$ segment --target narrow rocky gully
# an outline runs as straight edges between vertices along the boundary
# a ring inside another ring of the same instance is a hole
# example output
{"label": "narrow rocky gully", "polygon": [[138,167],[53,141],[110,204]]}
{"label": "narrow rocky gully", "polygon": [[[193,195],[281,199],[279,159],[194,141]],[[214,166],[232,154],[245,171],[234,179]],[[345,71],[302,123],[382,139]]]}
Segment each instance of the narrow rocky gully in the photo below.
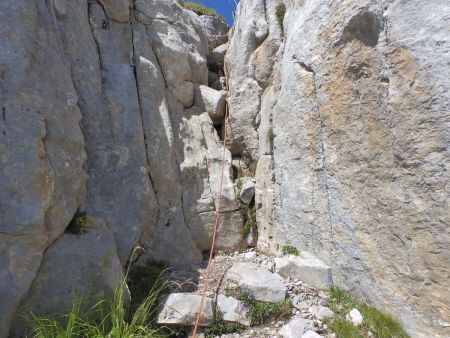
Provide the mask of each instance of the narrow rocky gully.
{"label": "narrow rocky gully", "polygon": [[[336,336],[327,326],[324,321],[333,317],[334,313],[327,305],[329,296],[326,290],[332,287],[331,271],[329,266],[309,253],[292,246],[283,246],[277,256],[262,254],[256,249],[257,235],[255,196],[255,169],[251,159],[239,156],[232,159],[234,192],[239,203],[244,225],[239,224],[230,227],[240,227],[243,239],[240,251],[226,250],[215,250],[211,262],[209,279],[207,273],[209,251],[204,251],[202,263],[177,268],[169,267],[163,275],[167,280],[167,286],[157,316],[157,323],[162,326],[168,325],[174,337],[193,337],[193,329],[203,293],[204,301],[199,318],[199,329],[195,337],[262,338],[315,338]],[[196,104],[210,115],[218,138],[223,141],[224,133],[223,122],[226,117],[228,96],[227,85],[228,80],[224,60],[228,45],[228,34],[217,34],[220,28],[212,26],[209,36],[208,86],[200,86],[195,97],[202,97]],[[347,319],[355,325],[361,324],[362,317],[358,309],[352,309]],[[220,186],[220,177],[216,177],[217,181],[208,184]],[[231,225],[220,223],[221,228]]]}

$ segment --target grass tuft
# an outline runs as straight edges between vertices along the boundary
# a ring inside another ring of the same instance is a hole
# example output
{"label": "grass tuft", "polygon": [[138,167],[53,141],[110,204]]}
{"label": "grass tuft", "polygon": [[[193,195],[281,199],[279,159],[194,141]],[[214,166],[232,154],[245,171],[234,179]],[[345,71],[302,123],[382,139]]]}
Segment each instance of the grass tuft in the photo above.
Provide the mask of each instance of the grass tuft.
{"label": "grass tuft", "polygon": [[282,248],[282,251],[284,255],[291,254],[297,256],[301,253],[300,252],[296,247],[288,245],[284,245]]}
{"label": "grass tuft", "polygon": [[246,328],[246,326],[239,323],[228,323],[224,322],[222,312],[217,307],[214,317],[214,322],[212,327],[205,329],[205,334],[206,338],[210,338],[221,335],[226,334],[239,333],[243,332]]}
{"label": "grass tuft", "polygon": [[[329,326],[330,330],[336,334],[337,338],[363,338],[368,336],[369,330],[373,335],[373,337],[386,338],[408,338],[408,335],[398,322],[392,318],[376,309],[358,301],[348,293],[336,287],[331,287],[328,292],[329,296],[328,301],[328,305],[335,314],[334,318],[328,318],[324,321]],[[352,308],[357,308],[363,317],[363,323],[359,326],[355,326],[344,318]]]}
{"label": "grass tuft", "polygon": [[87,217],[85,212],[83,212],[77,211],[65,231],[67,233],[79,235],[83,234],[87,232],[91,226],[91,225]]}
{"label": "grass tuft", "polygon": [[[159,298],[167,286],[167,281],[163,280],[164,270],[160,265],[151,265],[151,267],[136,268],[130,275],[128,269],[124,280],[118,282],[111,299],[105,299],[98,302],[87,311],[82,299],[74,299],[70,313],[57,317],[42,317],[31,314],[32,337],[37,338],[132,338],[145,337],[158,338],[166,336],[163,331],[169,329],[156,327],[155,316]],[[126,281],[128,277],[137,278],[132,284],[132,303],[128,302]]]}
{"label": "grass tuft", "polygon": [[246,307],[248,308],[248,312],[251,326],[264,324],[271,320],[284,319],[290,318],[292,311],[293,305],[291,300],[289,299],[279,303],[271,303],[260,301],[255,300],[250,293],[240,289],[225,289],[225,294],[228,296],[232,296],[243,302]]}
{"label": "grass tuft", "polygon": [[242,203],[241,202],[240,210],[243,216],[244,216],[245,222],[243,226],[241,227],[241,231],[242,235],[247,236],[257,228],[256,215],[256,207],[254,206],[251,207]]}
{"label": "grass tuft", "polygon": [[277,20],[281,30],[284,31],[283,23],[285,14],[286,12],[286,8],[284,3],[281,3],[276,6],[276,10],[275,15],[276,13]]}
{"label": "grass tuft", "polygon": [[225,21],[223,17],[218,14],[214,9],[210,8],[207,7],[202,4],[194,2],[181,0],[177,0],[179,5],[180,5],[184,8],[192,11],[198,15],[203,15],[214,16],[220,18]]}

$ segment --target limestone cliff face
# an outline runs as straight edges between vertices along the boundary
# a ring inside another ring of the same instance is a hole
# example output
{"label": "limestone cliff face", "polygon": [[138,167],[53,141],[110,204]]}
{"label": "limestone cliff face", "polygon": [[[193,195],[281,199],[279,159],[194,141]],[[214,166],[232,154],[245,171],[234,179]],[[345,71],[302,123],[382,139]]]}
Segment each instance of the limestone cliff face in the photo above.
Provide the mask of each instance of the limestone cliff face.
{"label": "limestone cliff face", "polygon": [[[208,248],[218,186],[222,146],[209,114],[194,105],[196,87],[208,84],[208,56],[210,49],[226,41],[227,25],[213,17],[199,16],[182,8],[173,0],[4,0],[0,5],[0,333],[5,338],[15,317],[14,332],[21,333],[20,315],[30,310],[43,314],[53,314],[65,310],[70,303],[71,291],[84,292],[91,289],[103,297],[113,289],[135,245],[142,245],[146,251],[139,261],[161,260],[180,265],[201,261],[201,251]],[[240,228],[242,221],[232,182],[231,155],[227,153],[224,187],[224,211],[219,232],[225,233],[218,245],[224,248],[233,248],[241,242]],[[63,233],[78,211],[87,213],[90,231],[78,235]]]}
{"label": "limestone cliff face", "polygon": [[226,58],[230,87],[230,119],[233,154],[257,160],[256,179],[256,195],[259,250],[275,253],[286,243],[314,253],[332,265],[333,282],[398,318],[413,337],[450,336],[450,280],[449,276],[450,250],[448,181],[450,89],[449,75],[450,25],[448,1],[344,1],[320,0],[284,1],[286,13],[282,20],[284,32],[276,15],[276,7],[283,1],[243,0],[239,4]]}

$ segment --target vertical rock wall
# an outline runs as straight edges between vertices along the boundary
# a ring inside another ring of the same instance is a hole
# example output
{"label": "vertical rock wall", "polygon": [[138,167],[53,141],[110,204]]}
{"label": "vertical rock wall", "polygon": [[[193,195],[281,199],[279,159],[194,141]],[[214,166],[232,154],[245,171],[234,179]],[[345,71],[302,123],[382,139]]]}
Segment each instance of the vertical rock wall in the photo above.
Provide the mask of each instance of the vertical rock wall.
{"label": "vertical rock wall", "polygon": [[[7,0],[0,3],[0,289],[0,337],[6,337],[15,318],[12,332],[21,336],[24,326],[21,316],[32,310],[39,314],[52,315],[68,309],[73,295],[92,290],[96,297],[104,297],[111,293],[127,262],[134,246],[141,245],[146,250],[138,262],[157,260],[180,265],[200,262],[202,250],[208,249],[219,181],[222,146],[209,114],[194,105],[195,87],[208,84],[207,61],[210,41],[223,40],[225,25],[211,17],[202,17],[183,9],[173,0]],[[225,173],[226,211],[223,215],[219,231],[222,235],[221,248],[233,248],[240,245],[242,220],[232,184],[231,157],[228,152]],[[86,234],[63,233],[78,211],[86,213],[89,228]]]}
{"label": "vertical rock wall", "polygon": [[230,125],[239,125],[233,132],[234,141],[244,147],[233,150],[236,155],[250,154],[258,163],[256,174],[256,195],[259,250],[276,253],[285,243],[312,252],[332,266],[334,282],[397,318],[414,337],[446,336],[450,334],[449,314],[450,292],[449,275],[450,251],[448,179],[450,90],[448,61],[450,57],[450,7],[446,1],[285,1],[286,15],[282,18],[284,33],[275,12],[281,1],[243,0],[239,4],[226,61],[230,77]]}

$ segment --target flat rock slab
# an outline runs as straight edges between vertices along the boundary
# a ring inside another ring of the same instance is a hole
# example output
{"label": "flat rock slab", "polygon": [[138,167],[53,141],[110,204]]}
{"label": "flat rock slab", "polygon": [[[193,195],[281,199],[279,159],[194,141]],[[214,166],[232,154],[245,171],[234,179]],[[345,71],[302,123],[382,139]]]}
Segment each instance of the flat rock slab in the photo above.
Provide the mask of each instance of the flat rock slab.
{"label": "flat rock slab", "polygon": [[[198,308],[201,301],[201,296],[187,293],[172,293],[161,302],[158,314],[157,321],[158,324],[169,324],[185,326],[190,326],[195,324],[195,319]],[[213,308],[213,301],[211,298],[205,297],[201,314],[199,326],[212,326],[214,317]]]}
{"label": "flat rock slab", "polygon": [[225,285],[229,288],[238,288],[244,291],[251,293],[256,300],[274,303],[276,303],[284,301],[286,294],[286,288],[281,277],[278,274],[270,272],[267,268],[258,266],[252,263],[240,262],[234,264],[227,273],[225,281]]}
{"label": "flat rock slab", "polygon": [[278,333],[282,338],[296,338],[300,337],[308,330],[312,329],[314,326],[314,324],[312,320],[311,320],[298,317],[294,318],[282,327]]}
{"label": "flat rock slab", "polygon": [[244,304],[244,303],[238,300],[233,297],[229,297],[222,295],[218,295],[217,302],[218,309],[222,312],[223,316],[223,320],[226,322],[236,322],[250,327],[250,321],[248,317],[248,310]]}
{"label": "flat rock slab", "polygon": [[301,252],[298,256],[290,255],[279,258],[275,258],[276,272],[285,278],[295,279],[299,279],[312,286],[318,288],[326,288],[332,285],[331,270],[329,266],[328,266],[322,261],[308,252]]}

